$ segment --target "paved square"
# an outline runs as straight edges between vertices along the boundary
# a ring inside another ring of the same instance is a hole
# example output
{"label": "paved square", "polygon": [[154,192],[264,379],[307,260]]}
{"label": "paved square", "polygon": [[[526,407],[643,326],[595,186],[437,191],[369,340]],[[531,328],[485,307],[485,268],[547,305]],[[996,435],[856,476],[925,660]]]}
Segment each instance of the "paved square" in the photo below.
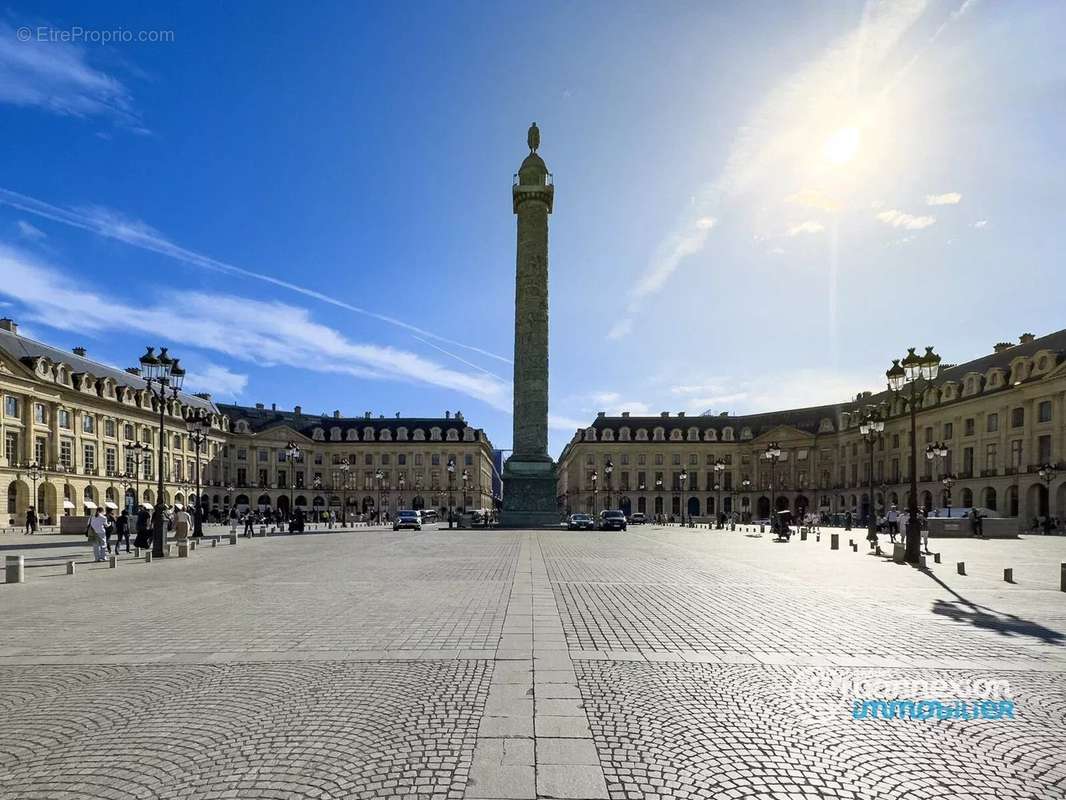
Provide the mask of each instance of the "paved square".
{"label": "paved square", "polygon": [[[861,531],[846,532],[862,546],[830,551],[827,537],[780,544],[750,531],[633,527],[626,534],[437,530],[403,534],[371,529],[246,540],[147,565],[123,554],[117,569],[85,564],[69,577],[59,562],[29,561],[26,584],[0,587],[0,797],[5,798],[545,798],[1066,798],[1066,595],[1058,590],[1059,563],[1066,560],[1066,538],[933,542],[944,558],[928,574],[867,554]],[[853,719],[851,685],[865,681],[1004,681],[1015,704],[1014,719]],[[1003,567],[1015,568],[1015,584],[1002,582]]]}

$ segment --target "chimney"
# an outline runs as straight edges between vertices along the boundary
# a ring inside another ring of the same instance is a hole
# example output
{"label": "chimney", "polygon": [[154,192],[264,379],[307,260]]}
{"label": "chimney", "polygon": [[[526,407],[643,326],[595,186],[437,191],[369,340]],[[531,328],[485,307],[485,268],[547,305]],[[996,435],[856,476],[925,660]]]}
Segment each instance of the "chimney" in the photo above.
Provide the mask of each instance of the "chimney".
{"label": "chimney", "polygon": [[400,412],[395,412],[395,418],[400,420],[401,416]]}
{"label": "chimney", "polygon": [[294,405],[294,415],[298,417],[300,416],[302,412],[302,408],[300,405],[296,405],[295,407]]}
{"label": "chimney", "polygon": [[256,403],[254,407],[258,410],[263,410],[264,408],[264,404],[262,403]]}
{"label": "chimney", "polygon": [[366,411],[364,414],[364,418],[366,419],[370,419],[371,417],[371,413],[370,411]]}
{"label": "chimney", "polygon": [[450,419],[451,417],[451,412],[447,410],[445,412],[445,419]]}
{"label": "chimney", "polygon": [[10,318],[5,317],[0,320],[0,329],[5,330],[13,334],[18,334],[18,324]]}
{"label": "chimney", "polygon": [[600,411],[596,413],[598,418],[603,418],[606,416],[604,411]]}
{"label": "chimney", "polygon": [[1019,344],[1026,344],[1030,343],[1035,340],[1034,334],[1026,332],[1022,334],[1019,338]]}
{"label": "chimney", "polygon": [[85,347],[81,346],[77,346],[72,348],[72,352],[76,355],[80,357],[85,357],[87,352]]}
{"label": "chimney", "polygon": [[663,418],[667,418],[669,417],[669,413],[668,411],[664,411],[663,413],[662,411],[660,416]]}
{"label": "chimney", "polygon": [[623,418],[627,418],[630,416],[630,412],[628,411],[623,411],[621,415]]}
{"label": "chimney", "polygon": [[680,419],[681,418],[685,417],[685,412],[683,411],[681,411],[677,413],[677,415]]}
{"label": "chimney", "polygon": [[124,370],[128,373],[139,377],[141,373],[140,367],[128,367]]}
{"label": "chimney", "polygon": [[339,419],[340,417],[340,411],[338,410],[334,410],[333,414],[333,418],[335,419]]}
{"label": "chimney", "polygon": [[271,406],[272,411],[276,411],[276,403],[272,403]]}
{"label": "chimney", "polygon": [[209,402],[211,401],[211,394],[207,392],[201,392],[193,394],[194,396]]}

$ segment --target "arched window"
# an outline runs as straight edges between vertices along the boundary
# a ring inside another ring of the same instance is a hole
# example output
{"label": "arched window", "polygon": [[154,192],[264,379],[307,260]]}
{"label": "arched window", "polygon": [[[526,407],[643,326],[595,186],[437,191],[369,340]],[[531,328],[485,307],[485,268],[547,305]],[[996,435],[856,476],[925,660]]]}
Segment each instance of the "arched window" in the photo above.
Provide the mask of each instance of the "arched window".
{"label": "arched window", "polygon": [[619,441],[630,441],[631,437],[631,432],[629,426],[623,426],[619,432]]}

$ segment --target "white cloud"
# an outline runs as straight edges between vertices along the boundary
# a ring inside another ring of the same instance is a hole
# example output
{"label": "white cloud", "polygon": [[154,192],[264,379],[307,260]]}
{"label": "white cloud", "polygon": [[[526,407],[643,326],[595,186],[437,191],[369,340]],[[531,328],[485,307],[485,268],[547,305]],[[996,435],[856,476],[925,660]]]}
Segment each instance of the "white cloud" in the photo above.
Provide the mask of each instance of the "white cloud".
{"label": "white cloud", "polygon": [[788,236],[792,237],[801,234],[812,234],[820,232],[824,230],[824,225],[817,221],[809,220],[789,227],[788,232]]}
{"label": "white cloud", "polygon": [[18,220],[16,224],[19,230],[20,236],[25,239],[33,241],[39,241],[46,238],[46,234],[35,226],[23,220]]}
{"label": "white cloud", "polygon": [[29,26],[30,41],[20,41],[21,27],[18,32],[6,22],[0,21],[0,102],[25,107],[34,107],[59,115],[105,118],[138,132],[146,132],[134,107],[130,91],[121,81],[89,64],[86,50],[69,43],[37,40],[37,26]]}
{"label": "white cloud", "polygon": [[184,387],[187,392],[206,392],[223,397],[236,398],[242,393],[248,381],[248,375],[236,373],[223,366],[211,363],[197,364],[186,364],[187,372]]}
{"label": "white cloud", "polygon": [[[510,359],[471,345],[464,344],[423,329],[402,320],[359,307],[318,291],[218,260],[180,246],[168,240],[156,229],[145,223],[100,206],[91,206],[80,209],[64,209],[7,189],[0,188],[0,203],[60,223],[120,241],[131,246],[168,257],[189,265],[222,273],[256,280],[362,315],[370,317],[415,334],[458,347],[507,363],[512,363]],[[299,274],[304,271],[297,265],[292,272]]]}
{"label": "white cloud", "polygon": [[973,222],[972,227],[979,229],[984,227],[988,225],[988,220],[980,220]]}
{"label": "white cloud", "polygon": [[571,417],[549,414],[548,421],[549,428],[557,430],[575,431],[587,427],[591,421]]}
{"label": "white cloud", "polygon": [[892,209],[881,212],[876,215],[877,219],[893,227],[911,230],[923,229],[932,225],[937,221],[934,216],[917,216],[908,214],[895,209]]}
{"label": "white cloud", "polygon": [[[137,331],[171,342],[217,353],[262,366],[352,375],[363,378],[426,384],[466,394],[500,410],[511,411],[510,385],[491,376],[454,370],[410,352],[391,347],[350,341],[341,332],[315,321],[309,310],[275,301],[267,302],[244,297],[194,292],[182,293],[180,303],[167,301],[156,304],[125,305],[120,301],[93,294],[71,278],[15,249],[0,245],[0,292],[19,300],[30,319],[60,329],[90,332]],[[237,377],[214,370],[206,373],[232,389],[239,382]]]}
{"label": "white cloud", "polygon": [[932,206],[947,205],[954,205],[959,203],[962,198],[962,194],[955,192],[936,195],[926,195],[926,204]]}
{"label": "white cloud", "polygon": [[659,290],[667,280],[676,270],[683,259],[702,250],[710,232],[718,221],[712,217],[701,214],[692,219],[660,245],[651,261],[647,272],[639,277],[631,294],[634,300],[644,297]]}
{"label": "white cloud", "polygon": [[622,338],[632,332],[634,322],[631,317],[623,317],[613,324],[606,334],[607,340],[616,340]]}

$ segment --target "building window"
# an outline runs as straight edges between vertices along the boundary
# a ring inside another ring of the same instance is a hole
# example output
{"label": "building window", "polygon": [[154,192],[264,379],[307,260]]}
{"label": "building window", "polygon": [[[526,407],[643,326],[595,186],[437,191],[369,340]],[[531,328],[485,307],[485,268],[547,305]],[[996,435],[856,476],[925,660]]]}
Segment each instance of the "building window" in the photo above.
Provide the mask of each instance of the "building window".
{"label": "building window", "polygon": [[381,465],[390,465],[390,454],[384,452],[381,456],[381,462],[380,460]]}
{"label": "building window", "polygon": [[998,413],[989,413],[986,419],[986,432],[991,433],[998,431]]}
{"label": "building window", "polygon": [[14,465],[19,461],[18,454],[18,434],[14,432],[7,432],[5,435],[5,456],[9,465]]}
{"label": "building window", "polygon": [[37,463],[43,466],[45,465],[46,461],[47,439],[43,437],[37,437],[35,440],[34,457]]}
{"label": "building window", "polygon": [[698,454],[692,453],[689,457],[689,466],[698,466]]}
{"label": "building window", "polygon": [[472,454],[466,454],[464,458],[464,466],[472,466],[474,462]]}
{"label": "building window", "polygon": [[105,449],[105,470],[108,475],[114,475],[117,470],[117,453],[115,447],[109,447]]}
{"label": "building window", "polygon": [[900,443],[900,438],[898,433],[892,435],[892,449],[899,449]]}
{"label": "building window", "polygon": [[949,440],[953,438],[953,423],[949,422],[944,424],[944,438]]}
{"label": "building window", "polygon": [[95,433],[95,417],[90,414],[84,414],[82,418],[83,423],[82,426],[82,431],[85,433]]}
{"label": "building window", "polygon": [[423,466],[423,455],[420,453],[416,453],[414,456],[414,462],[415,466]]}
{"label": "building window", "polygon": [[1024,426],[1024,407],[1013,408],[1011,412],[1011,428],[1019,428]]}
{"label": "building window", "polygon": [[1013,440],[1011,443],[1011,467],[1016,468],[1020,468],[1022,461],[1022,440]]}
{"label": "building window", "polygon": [[655,465],[660,466],[658,465],[663,465],[664,461],[664,456],[660,453],[655,455]]}
{"label": "building window", "polygon": [[[973,471],[974,451],[973,447],[967,447],[963,449],[963,471],[968,475],[972,475]],[[945,464],[945,471],[948,475],[952,472],[950,463],[949,462]]]}
{"label": "building window", "polygon": [[[373,459],[373,455],[370,453],[366,453],[364,459],[364,464],[367,466],[372,466],[374,462]],[[434,463],[439,463],[439,456],[435,455],[434,458]]]}
{"label": "building window", "polygon": [[997,470],[997,443],[990,443],[986,445],[985,462],[985,470],[993,472]]}
{"label": "building window", "polygon": [[1041,401],[1038,405],[1038,423],[1044,423],[1051,422],[1052,418],[1052,406],[1051,401]]}
{"label": "building window", "polygon": [[105,419],[104,428],[104,433],[106,437],[114,438],[116,434],[116,425],[115,420],[109,418]]}
{"label": "building window", "polygon": [[647,462],[646,454],[638,454],[638,466],[645,466]]}
{"label": "building window", "polygon": [[1038,437],[1037,443],[1038,447],[1038,455],[1037,459],[1040,464],[1052,463],[1052,440],[1050,435],[1043,435]]}
{"label": "building window", "polygon": [[258,449],[257,452],[257,461],[260,463],[266,463],[268,460],[269,454],[268,450],[264,449]]}
{"label": "building window", "polygon": [[123,426],[123,436],[126,441],[135,441],[135,433],[133,425],[126,422]]}
{"label": "building window", "polygon": [[406,454],[398,454],[397,461],[398,465],[406,465],[407,461],[406,460]]}
{"label": "building window", "polygon": [[91,444],[83,444],[83,470],[87,473],[93,473],[95,470],[95,447]]}
{"label": "building window", "polygon": [[237,448],[237,460],[246,461],[247,459],[247,448]]}
{"label": "building window", "polygon": [[7,395],[5,397],[5,415],[9,417],[15,418],[19,417],[19,399],[13,396]]}
{"label": "building window", "polygon": [[69,469],[72,467],[72,452],[73,448],[71,440],[63,439],[60,443],[60,463],[64,468]]}
{"label": "building window", "polygon": [[964,436],[973,436],[975,432],[975,418],[968,418],[964,420]]}
{"label": "building window", "polygon": [[34,422],[41,424],[45,424],[47,421],[46,406],[42,403],[34,403]]}

